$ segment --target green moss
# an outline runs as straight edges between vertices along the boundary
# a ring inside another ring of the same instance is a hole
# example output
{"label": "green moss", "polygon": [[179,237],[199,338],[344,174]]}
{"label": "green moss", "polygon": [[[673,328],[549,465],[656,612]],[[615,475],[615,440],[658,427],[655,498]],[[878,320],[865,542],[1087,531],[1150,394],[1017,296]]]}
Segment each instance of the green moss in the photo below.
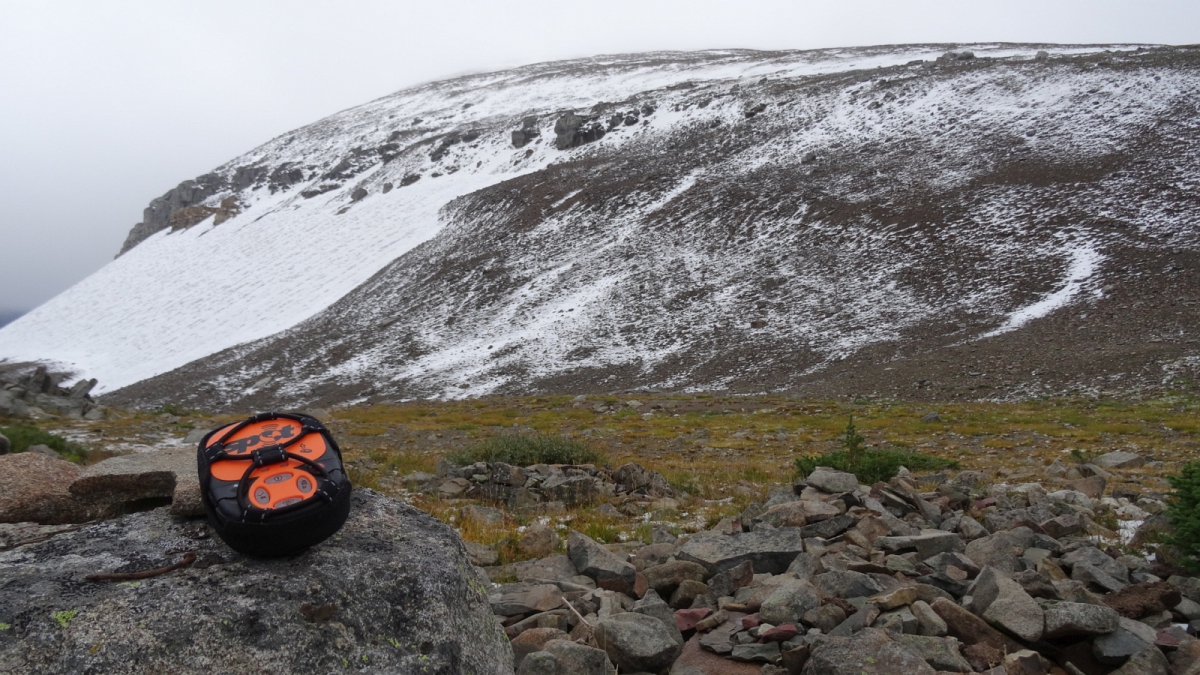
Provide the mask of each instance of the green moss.
{"label": "green moss", "polygon": [[53,618],[65,629],[71,621],[75,618],[78,613],[78,610],[66,610],[54,613]]}

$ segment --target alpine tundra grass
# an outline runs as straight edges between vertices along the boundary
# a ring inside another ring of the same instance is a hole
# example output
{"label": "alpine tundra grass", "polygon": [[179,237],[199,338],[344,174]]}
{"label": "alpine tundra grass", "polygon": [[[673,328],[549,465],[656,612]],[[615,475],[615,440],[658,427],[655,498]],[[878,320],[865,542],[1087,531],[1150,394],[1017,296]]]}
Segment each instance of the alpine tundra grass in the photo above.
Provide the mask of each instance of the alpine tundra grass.
{"label": "alpine tundra grass", "polygon": [[[1187,462],[1199,460],[1200,398],[1188,394],[1142,401],[1036,400],[1013,403],[969,402],[938,405],[884,400],[820,400],[765,396],[639,395],[591,396],[581,401],[569,396],[510,397],[334,408],[317,412],[341,443],[354,484],[402,498],[453,526],[468,541],[497,546],[501,563],[520,559],[513,542],[528,526],[540,520],[565,535],[570,527],[604,542],[647,541],[655,525],[681,532],[705,528],[738,513],[753,501],[764,501],[771,487],[788,486],[801,476],[796,466],[825,463],[829,454],[843,449],[847,421],[851,415],[866,452],[883,448],[899,453],[918,453],[937,462],[957,462],[959,469],[986,471],[994,482],[1018,483],[1038,480],[1056,459],[1069,466],[1111,450],[1133,451],[1151,460],[1145,467],[1122,472],[1129,488],[1169,493],[1167,476],[1179,474]],[[546,516],[511,511],[500,526],[482,526],[462,520],[461,509],[473,501],[447,500],[416,492],[404,477],[416,471],[432,473],[442,457],[466,458],[502,438],[540,436],[564,439],[602,457],[613,468],[632,461],[663,474],[672,486],[685,493],[670,509],[650,512],[639,517],[612,517],[598,512],[602,502]],[[191,430],[214,427],[241,417],[188,412],[184,415],[145,411],[114,411],[102,421],[40,420],[37,427],[104,455],[178,442]],[[940,422],[920,421],[930,411],[939,412]],[[939,470],[908,467],[917,474]]]}

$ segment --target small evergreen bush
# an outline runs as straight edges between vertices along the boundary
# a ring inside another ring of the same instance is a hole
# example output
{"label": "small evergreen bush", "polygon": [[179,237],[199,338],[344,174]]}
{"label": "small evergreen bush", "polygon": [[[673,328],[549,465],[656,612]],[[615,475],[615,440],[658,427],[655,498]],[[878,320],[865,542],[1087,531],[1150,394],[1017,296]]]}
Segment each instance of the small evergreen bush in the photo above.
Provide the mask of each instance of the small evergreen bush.
{"label": "small evergreen bush", "polygon": [[65,459],[78,462],[85,460],[89,452],[83,446],[30,425],[20,424],[14,424],[6,427],[0,427],[0,433],[9,439],[11,445],[10,452],[17,453],[26,451],[30,446],[39,445],[45,445],[55,450]]}
{"label": "small evergreen bush", "polygon": [[1194,572],[1200,572],[1200,462],[1188,462],[1179,475],[1167,477],[1174,490],[1170,497],[1166,513],[1171,520],[1173,533],[1166,536],[1166,541],[1182,554],[1184,564]]}
{"label": "small evergreen bush", "polygon": [[889,480],[896,475],[902,466],[912,471],[933,471],[945,468],[958,468],[958,462],[905,450],[890,448],[868,448],[865,444],[865,438],[858,433],[851,416],[840,442],[844,449],[816,457],[803,457],[795,459],[795,466],[802,476],[808,476],[817,466],[826,466],[836,470],[854,474],[860,483],[868,485]]}
{"label": "small evergreen bush", "polygon": [[539,434],[522,434],[497,436],[474,444],[460,452],[448,454],[446,460],[461,466],[481,461],[488,462],[500,462],[522,467],[537,464],[598,464],[606,461],[603,456],[583,443],[563,436],[550,436]]}

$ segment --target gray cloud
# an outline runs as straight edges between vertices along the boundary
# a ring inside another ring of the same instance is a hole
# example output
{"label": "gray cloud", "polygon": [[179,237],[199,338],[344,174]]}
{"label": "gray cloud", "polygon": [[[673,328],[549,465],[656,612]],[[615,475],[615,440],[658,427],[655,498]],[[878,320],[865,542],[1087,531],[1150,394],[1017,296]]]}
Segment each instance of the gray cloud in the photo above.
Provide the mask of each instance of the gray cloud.
{"label": "gray cloud", "polygon": [[832,3],[761,0],[615,0],[576,6],[542,0],[503,3],[457,0],[428,3],[282,1],[175,3],[129,0],[122,2],[6,2],[0,5],[0,272],[0,313],[35,307],[109,261],[148,202],[183,179],[200,174],[278,134],[409,85],[462,72],[498,69],[532,62],[628,51],[719,48],[793,49],[917,42],[1200,43],[1200,2],[998,1],[991,2],[866,0]]}

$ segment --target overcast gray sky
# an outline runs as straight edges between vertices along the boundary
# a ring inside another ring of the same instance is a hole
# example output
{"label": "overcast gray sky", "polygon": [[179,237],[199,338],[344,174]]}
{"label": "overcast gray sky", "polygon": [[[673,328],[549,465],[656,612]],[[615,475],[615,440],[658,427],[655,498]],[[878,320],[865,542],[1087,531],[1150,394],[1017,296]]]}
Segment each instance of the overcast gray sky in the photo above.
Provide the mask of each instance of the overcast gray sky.
{"label": "overcast gray sky", "polygon": [[283,132],[413,84],[449,75],[594,54],[671,49],[739,48],[794,49],[918,42],[1200,43],[1200,0],[1015,0],[875,0],[807,2],[799,0],[606,0],[600,2],[445,0],[415,2],[162,0],[61,2],[0,0],[0,274],[0,324],[6,312],[28,310],[62,291],[111,259],[148,202],[184,179],[201,174]]}

